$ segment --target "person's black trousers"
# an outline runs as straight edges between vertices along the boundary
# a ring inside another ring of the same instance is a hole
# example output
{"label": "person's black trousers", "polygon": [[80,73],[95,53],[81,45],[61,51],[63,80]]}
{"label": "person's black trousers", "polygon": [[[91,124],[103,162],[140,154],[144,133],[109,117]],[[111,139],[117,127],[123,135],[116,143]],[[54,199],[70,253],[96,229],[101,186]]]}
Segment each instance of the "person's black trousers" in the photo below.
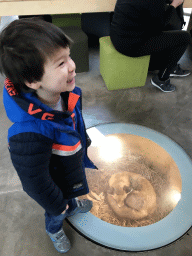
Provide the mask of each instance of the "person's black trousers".
{"label": "person's black trousers", "polygon": [[123,54],[127,56],[134,57],[144,56],[147,55],[151,55],[149,67],[149,70],[159,70],[159,78],[162,78],[162,80],[168,79],[170,74],[171,70],[175,67],[187,48],[190,42],[190,34],[186,31],[182,31],[178,30],[174,31],[167,31],[161,32],[161,34],[157,36],[153,36],[142,44],[138,44],[130,46],[130,39],[123,37],[120,38],[116,33],[111,30],[110,35],[111,40],[116,50]]}

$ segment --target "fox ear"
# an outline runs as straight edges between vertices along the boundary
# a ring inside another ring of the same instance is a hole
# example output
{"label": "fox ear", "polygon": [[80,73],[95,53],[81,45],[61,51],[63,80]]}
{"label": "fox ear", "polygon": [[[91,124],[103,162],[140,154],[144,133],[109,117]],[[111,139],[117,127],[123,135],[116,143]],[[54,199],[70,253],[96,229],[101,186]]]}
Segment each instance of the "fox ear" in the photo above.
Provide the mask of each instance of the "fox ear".
{"label": "fox ear", "polygon": [[131,177],[129,178],[130,182],[130,186],[134,188],[138,185],[138,181],[134,179]]}
{"label": "fox ear", "polygon": [[132,181],[132,186],[134,190],[136,190],[141,191],[143,187],[142,183],[142,179],[140,178],[138,178]]}
{"label": "fox ear", "polygon": [[131,186],[124,186],[123,189],[126,193],[129,193],[131,190]]}
{"label": "fox ear", "polygon": [[107,191],[108,194],[112,194],[113,196],[114,192],[114,188],[113,187],[109,187],[109,189]]}
{"label": "fox ear", "polygon": [[130,175],[129,177],[130,185],[132,185],[134,181],[132,177]]}

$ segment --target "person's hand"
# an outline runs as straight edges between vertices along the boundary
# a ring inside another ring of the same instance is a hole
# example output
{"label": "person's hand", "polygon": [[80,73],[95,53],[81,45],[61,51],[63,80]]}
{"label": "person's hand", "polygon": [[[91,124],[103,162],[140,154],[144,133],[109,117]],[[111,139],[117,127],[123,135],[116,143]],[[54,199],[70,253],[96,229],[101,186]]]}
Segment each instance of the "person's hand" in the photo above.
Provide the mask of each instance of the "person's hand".
{"label": "person's hand", "polygon": [[173,0],[171,4],[170,5],[174,6],[176,8],[183,3],[183,0]]}
{"label": "person's hand", "polygon": [[64,214],[65,214],[66,210],[70,207],[67,205],[66,204],[66,209],[61,213]]}

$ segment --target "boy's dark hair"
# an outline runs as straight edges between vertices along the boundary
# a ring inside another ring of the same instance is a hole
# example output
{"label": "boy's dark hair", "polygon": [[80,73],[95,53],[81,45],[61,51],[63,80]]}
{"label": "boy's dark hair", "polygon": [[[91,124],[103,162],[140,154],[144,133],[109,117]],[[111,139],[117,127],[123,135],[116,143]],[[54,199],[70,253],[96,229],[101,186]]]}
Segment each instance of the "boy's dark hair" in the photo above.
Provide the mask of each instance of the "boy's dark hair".
{"label": "boy's dark hair", "polygon": [[53,24],[42,20],[35,17],[36,18],[31,18],[16,20],[12,22],[5,28],[3,30],[0,35],[0,72],[10,79],[19,93],[20,91],[27,92],[33,92],[34,90],[29,88],[25,85],[25,81],[31,82],[40,81],[44,73],[44,65],[48,57],[49,58],[56,52],[54,51],[61,47],[65,48],[70,47],[74,43],[72,39],[67,36],[62,30]]}

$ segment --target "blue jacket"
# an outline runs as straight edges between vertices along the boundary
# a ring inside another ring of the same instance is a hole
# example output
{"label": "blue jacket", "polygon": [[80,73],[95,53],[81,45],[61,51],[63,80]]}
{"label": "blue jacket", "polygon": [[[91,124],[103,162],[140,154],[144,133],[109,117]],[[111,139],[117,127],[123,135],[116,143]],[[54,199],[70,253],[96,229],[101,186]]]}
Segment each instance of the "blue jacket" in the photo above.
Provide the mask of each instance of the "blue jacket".
{"label": "blue jacket", "polygon": [[89,190],[85,173],[85,167],[88,168],[98,169],[87,156],[88,139],[82,115],[82,98],[81,89],[77,87],[71,92],[65,92],[60,94],[65,103],[67,111],[56,111],[44,104],[37,98],[35,93],[18,93],[12,82],[7,77],[3,92],[3,101],[7,116],[14,124],[8,129],[8,147],[13,165],[17,172],[23,186],[23,190],[50,214],[58,216],[65,210],[68,199],[74,198],[83,195],[88,194]]}

